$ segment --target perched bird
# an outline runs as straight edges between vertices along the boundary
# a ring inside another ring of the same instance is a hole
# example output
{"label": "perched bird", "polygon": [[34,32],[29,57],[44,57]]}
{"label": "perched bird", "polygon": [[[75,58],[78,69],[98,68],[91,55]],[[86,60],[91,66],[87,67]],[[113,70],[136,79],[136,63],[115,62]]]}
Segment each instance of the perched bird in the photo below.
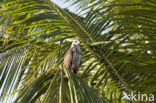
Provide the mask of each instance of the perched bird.
{"label": "perched bird", "polygon": [[68,49],[64,57],[64,66],[67,70],[68,69],[75,74],[77,74],[78,70],[82,63],[82,52],[80,46],[80,41],[75,39],[74,41],[73,39],[73,41],[70,48]]}

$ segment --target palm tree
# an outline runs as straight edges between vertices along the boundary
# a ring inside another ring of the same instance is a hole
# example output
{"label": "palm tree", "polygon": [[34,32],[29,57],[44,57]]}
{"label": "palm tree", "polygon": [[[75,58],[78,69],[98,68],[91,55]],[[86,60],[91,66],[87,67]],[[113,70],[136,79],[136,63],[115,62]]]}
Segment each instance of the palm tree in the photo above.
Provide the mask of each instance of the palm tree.
{"label": "palm tree", "polygon": [[[129,95],[133,91],[134,93],[151,94],[156,94],[156,75],[154,75],[156,66],[156,56],[155,54],[156,46],[155,42],[156,38],[156,2],[152,0],[145,1],[141,0],[130,0],[126,2],[123,0],[74,0],[76,1],[65,0],[68,2],[72,2],[72,5],[78,5],[80,11],[87,10],[84,15],[75,14],[66,9],[61,8],[49,0],[1,0],[0,5],[0,50],[0,102],[3,103],[58,103],[123,103],[134,102],[128,99],[121,99],[125,94]],[[63,56],[74,38],[80,39],[83,53],[83,63],[77,75],[75,75],[62,67]]]}

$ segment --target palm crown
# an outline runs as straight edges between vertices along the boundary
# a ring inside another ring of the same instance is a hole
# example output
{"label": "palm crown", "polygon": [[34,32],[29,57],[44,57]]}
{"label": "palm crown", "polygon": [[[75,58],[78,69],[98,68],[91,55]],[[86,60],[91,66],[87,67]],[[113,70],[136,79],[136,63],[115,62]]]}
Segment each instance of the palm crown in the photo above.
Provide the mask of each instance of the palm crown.
{"label": "palm crown", "polygon": [[[96,0],[98,1],[90,0],[74,0],[76,1],[65,0],[68,2],[72,2],[72,5],[77,5],[81,11],[87,10],[83,16],[71,12],[67,9],[63,9],[58,6],[49,0],[6,0],[8,1],[1,0],[0,5],[0,19],[1,23],[0,36],[0,85],[1,89],[0,94],[0,101],[3,103],[9,103],[13,102],[18,103],[77,103],[120,103],[129,102],[130,100],[122,99],[124,93],[129,94],[133,91],[137,93],[138,91],[144,94],[156,94],[156,82],[155,84],[156,77],[155,73],[156,65],[156,56],[155,54],[156,46],[155,42],[156,38],[156,4],[155,0],[150,0],[146,1],[140,0]],[[78,73],[78,76],[76,76],[68,70],[63,68],[62,63],[64,55],[71,44],[69,41],[74,39],[77,38],[82,42],[81,46],[83,53],[83,63]]]}

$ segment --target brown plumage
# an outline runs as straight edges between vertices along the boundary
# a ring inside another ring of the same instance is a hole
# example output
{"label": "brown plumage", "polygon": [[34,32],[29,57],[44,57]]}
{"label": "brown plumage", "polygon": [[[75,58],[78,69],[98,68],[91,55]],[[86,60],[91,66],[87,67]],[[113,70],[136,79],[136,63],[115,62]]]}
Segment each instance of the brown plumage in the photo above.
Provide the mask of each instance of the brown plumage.
{"label": "brown plumage", "polygon": [[77,40],[73,40],[71,47],[68,49],[64,57],[64,66],[67,70],[68,69],[75,74],[77,74],[77,72],[82,63],[82,54],[80,46],[80,42]]}

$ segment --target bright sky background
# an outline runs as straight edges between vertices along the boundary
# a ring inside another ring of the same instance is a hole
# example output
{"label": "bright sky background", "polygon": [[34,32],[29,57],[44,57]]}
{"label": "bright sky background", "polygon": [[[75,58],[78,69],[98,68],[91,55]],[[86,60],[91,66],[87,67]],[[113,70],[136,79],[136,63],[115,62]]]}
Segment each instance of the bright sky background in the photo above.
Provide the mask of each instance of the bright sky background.
{"label": "bright sky background", "polygon": [[[80,15],[84,17],[86,15],[82,15],[84,14],[89,10],[82,11],[81,14],[79,10],[81,9],[77,9],[79,8],[75,6],[71,6],[72,3],[69,3],[72,1],[68,2],[63,2],[66,0],[50,0],[55,3],[60,7],[63,8],[67,8],[68,9],[72,12],[76,14]],[[74,1],[75,0],[73,0],[73,1]]]}
{"label": "bright sky background", "polygon": [[67,2],[69,3],[62,2],[65,0],[50,0],[55,3],[62,8],[68,8],[70,11],[75,12],[76,12],[76,11],[75,7],[71,6],[70,7],[71,3]]}

